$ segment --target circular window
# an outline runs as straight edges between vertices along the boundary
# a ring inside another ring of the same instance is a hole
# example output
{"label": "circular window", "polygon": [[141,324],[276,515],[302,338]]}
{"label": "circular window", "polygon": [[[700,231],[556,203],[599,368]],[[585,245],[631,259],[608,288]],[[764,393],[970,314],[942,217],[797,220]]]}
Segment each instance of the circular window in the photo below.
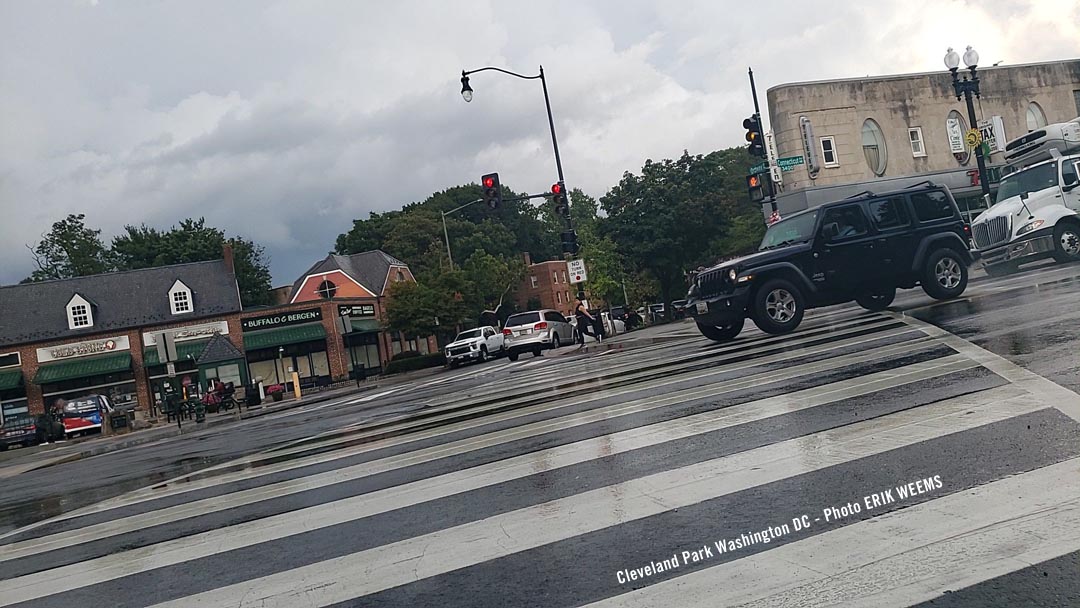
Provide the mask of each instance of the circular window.
{"label": "circular window", "polygon": [[951,110],[948,116],[947,123],[947,132],[949,136],[951,150],[958,163],[962,165],[967,165],[970,160],[971,153],[964,142],[964,136],[967,130],[967,125],[962,115],[957,110]]}
{"label": "circular window", "polygon": [[318,295],[324,299],[331,299],[335,294],[337,289],[335,284],[328,280],[323,280],[320,284],[317,290]]}
{"label": "circular window", "polygon": [[883,133],[878,124],[872,119],[866,119],[863,124],[862,129],[862,144],[865,158],[870,169],[878,176],[882,176],[885,172],[887,161],[887,152],[885,140]]}
{"label": "circular window", "polygon": [[1026,118],[1028,131],[1031,132],[1046,126],[1048,124],[1044,113],[1040,106],[1035,102],[1030,102],[1027,108]]}

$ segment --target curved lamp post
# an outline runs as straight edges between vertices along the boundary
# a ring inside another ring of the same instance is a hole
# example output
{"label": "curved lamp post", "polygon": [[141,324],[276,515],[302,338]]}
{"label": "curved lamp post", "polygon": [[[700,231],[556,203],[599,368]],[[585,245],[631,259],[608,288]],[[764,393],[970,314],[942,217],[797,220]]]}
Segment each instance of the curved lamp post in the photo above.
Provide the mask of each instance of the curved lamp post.
{"label": "curved lamp post", "polygon": [[[948,48],[944,59],[944,63],[951,73],[953,85],[957,100],[965,99],[971,129],[978,128],[972,96],[980,97],[979,80],[976,69],[979,59],[978,53],[969,44],[963,55],[964,64],[970,71],[970,77],[965,74],[962,79],[958,76],[958,71],[961,57],[952,47]],[[989,205],[990,188],[982,146],[978,145],[975,150],[979,174],[979,181],[986,204]]]}

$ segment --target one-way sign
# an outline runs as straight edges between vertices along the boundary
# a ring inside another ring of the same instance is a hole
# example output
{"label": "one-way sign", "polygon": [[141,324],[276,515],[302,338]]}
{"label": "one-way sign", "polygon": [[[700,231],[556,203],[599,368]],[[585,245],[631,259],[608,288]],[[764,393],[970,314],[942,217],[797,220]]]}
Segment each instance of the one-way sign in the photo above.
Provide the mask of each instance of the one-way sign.
{"label": "one-way sign", "polygon": [[576,259],[567,262],[567,266],[569,278],[569,282],[572,284],[580,283],[587,280],[587,276],[584,261],[583,259]]}

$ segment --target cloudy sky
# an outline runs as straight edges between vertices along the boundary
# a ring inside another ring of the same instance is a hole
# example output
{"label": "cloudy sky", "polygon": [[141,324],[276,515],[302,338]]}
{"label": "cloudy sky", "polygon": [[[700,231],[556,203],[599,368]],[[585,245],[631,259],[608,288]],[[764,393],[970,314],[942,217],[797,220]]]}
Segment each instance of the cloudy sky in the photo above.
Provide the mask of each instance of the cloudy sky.
{"label": "cloudy sky", "polygon": [[332,248],[335,237],[368,212],[392,209],[495,169],[514,190],[545,191],[556,178],[540,85],[488,72],[472,78],[475,100],[467,105],[459,95],[461,69],[495,65],[530,74],[545,66],[568,185],[598,196],[646,159],[705,152],[742,143],[741,120],[753,109],[745,69],[752,64],[760,90],[793,81],[943,69],[944,48],[974,44],[985,60],[1018,63],[1080,57],[1080,0],[919,0],[859,2],[819,0],[745,2],[728,0],[383,1],[1,0],[0,16],[0,285],[18,281],[33,269],[27,248],[56,220],[79,211],[108,238],[132,222],[165,228],[192,215],[261,242],[271,255],[275,285],[287,283]]}

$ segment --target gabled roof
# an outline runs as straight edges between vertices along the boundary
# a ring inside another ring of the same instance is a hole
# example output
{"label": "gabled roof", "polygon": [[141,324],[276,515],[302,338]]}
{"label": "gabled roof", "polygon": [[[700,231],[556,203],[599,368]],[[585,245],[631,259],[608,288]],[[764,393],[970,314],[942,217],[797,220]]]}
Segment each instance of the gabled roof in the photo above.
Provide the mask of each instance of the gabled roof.
{"label": "gabled roof", "polygon": [[[192,263],[0,287],[0,346],[66,338],[76,338],[88,334],[96,334],[170,322],[176,318],[171,311],[168,293],[176,280],[180,280],[192,290],[194,313],[185,313],[185,319],[239,312],[241,308],[234,277],[223,260]],[[68,328],[66,306],[76,293],[93,304],[94,326],[74,331]]]}
{"label": "gabled roof", "polygon": [[369,291],[377,295],[381,295],[390,268],[394,266],[409,268],[406,263],[380,250],[375,250],[351,255],[342,255],[332,254],[318,262],[297,279],[293,286],[290,299],[295,298],[297,292],[301,287],[306,277],[316,274],[338,270],[342,271]]}
{"label": "gabled roof", "polygon": [[200,365],[240,359],[244,359],[244,355],[226,336],[216,332],[205,346],[201,353],[196,359],[196,363]]}

